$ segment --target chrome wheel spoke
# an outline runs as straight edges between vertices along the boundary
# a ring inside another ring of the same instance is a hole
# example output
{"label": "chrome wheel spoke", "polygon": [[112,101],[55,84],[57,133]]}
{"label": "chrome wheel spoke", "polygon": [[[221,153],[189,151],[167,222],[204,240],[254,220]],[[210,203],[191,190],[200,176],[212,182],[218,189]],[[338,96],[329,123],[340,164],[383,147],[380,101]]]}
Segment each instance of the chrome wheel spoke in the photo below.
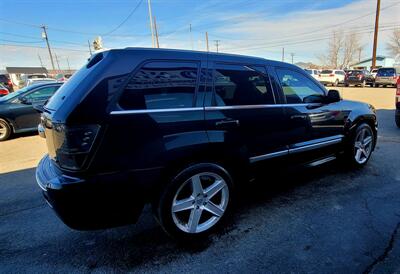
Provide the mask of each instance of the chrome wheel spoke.
{"label": "chrome wheel spoke", "polygon": [[366,137],[363,141],[363,145],[366,146],[370,144],[372,140],[372,138],[373,137],[370,136]]}
{"label": "chrome wheel spoke", "polygon": [[362,150],[361,149],[357,149],[355,157],[358,162],[362,161],[361,160]]}
{"label": "chrome wheel spoke", "polygon": [[362,129],[360,133],[359,140],[362,142],[364,139],[365,133],[365,129]]}
{"label": "chrome wheel spoke", "polygon": [[172,208],[173,213],[174,212],[178,212],[186,210],[193,209],[194,207],[194,202],[195,200],[193,196],[191,196],[188,198],[176,201],[175,202]]}
{"label": "chrome wheel spoke", "polygon": [[355,148],[360,149],[362,148],[362,143],[358,141],[356,141],[355,144]]}
{"label": "chrome wheel spoke", "polygon": [[191,179],[192,186],[193,196],[196,196],[203,193],[203,188],[201,182],[200,175],[196,175],[191,178]]}
{"label": "chrome wheel spoke", "polygon": [[196,208],[192,209],[189,219],[188,224],[188,226],[189,232],[193,233],[197,231],[197,226],[198,228],[199,223],[202,213],[202,209],[200,208]]}
{"label": "chrome wheel spoke", "polygon": [[210,201],[204,206],[204,209],[216,216],[219,217],[223,215],[224,211],[224,210]]}
{"label": "chrome wheel spoke", "polygon": [[221,190],[225,187],[225,183],[221,180],[216,180],[215,182],[204,191],[207,196],[208,199],[210,199],[214,196]]}

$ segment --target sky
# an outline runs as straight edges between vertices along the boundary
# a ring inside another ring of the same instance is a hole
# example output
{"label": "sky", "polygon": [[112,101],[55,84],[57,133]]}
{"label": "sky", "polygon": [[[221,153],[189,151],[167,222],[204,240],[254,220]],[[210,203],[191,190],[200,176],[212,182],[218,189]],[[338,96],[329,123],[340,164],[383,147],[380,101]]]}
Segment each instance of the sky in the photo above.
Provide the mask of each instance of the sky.
{"label": "sky", "polygon": [[[356,31],[363,49],[361,58],[371,57],[376,4],[376,0],[193,0],[151,0],[152,13],[156,20],[159,36],[160,47],[185,49],[206,50],[205,32],[208,32],[210,51],[216,51],[216,39],[218,42],[220,52],[234,53],[281,60],[283,46],[285,50],[285,61],[291,62],[291,53],[295,62],[310,62],[319,63],[318,57],[327,52],[328,42],[334,30],[341,30],[345,32]],[[83,65],[90,55],[88,41],[92,41],[98,36],[102,36],[104,48],[145,47],[151,47],[152,43],[147,0],[0,0],[0,69],[10,66],[41,66],[41,61],[46,68],[51,68],[49,54],[41,34],[42,30],[39,26],[46,25],[51,48],[58,61],[60,69],[76,69]],[[388,55],[386,44],[394,28],[400,28],[400,0],[381,0],[381,10],[378,55]]]}

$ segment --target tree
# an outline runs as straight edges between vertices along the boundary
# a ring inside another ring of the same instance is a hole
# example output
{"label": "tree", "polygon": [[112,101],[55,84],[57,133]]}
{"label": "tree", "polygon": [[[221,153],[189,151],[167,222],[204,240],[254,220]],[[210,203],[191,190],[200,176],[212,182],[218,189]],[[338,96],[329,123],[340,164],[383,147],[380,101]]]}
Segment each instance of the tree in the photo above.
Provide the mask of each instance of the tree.
{"label": "tree", "polygon": [[361,48],[358,35],[354,32],[349,33],[345,35],[342,30],[336,30],[332,32],[332,37],[329,41],[328,46],[328,53],[319,57],[324,66],[332,68],[339,68],[343,69],[348,67],[357,60],[358,54]]}
{"label": "tree", "polygon": [[392,34],[390,38],[390,40],[387,44],[387,48],[390,53],[393,57],[397,57],[395,56],[400,55],[400,29],[395,29]]}

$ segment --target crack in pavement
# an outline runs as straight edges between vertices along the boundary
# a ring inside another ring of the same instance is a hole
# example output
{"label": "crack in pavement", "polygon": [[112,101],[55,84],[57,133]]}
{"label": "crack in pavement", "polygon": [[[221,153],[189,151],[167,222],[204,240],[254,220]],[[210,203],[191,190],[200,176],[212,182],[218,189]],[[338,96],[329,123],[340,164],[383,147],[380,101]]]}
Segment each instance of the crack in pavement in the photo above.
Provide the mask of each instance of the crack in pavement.
{"label": "crack in pavement", "polygon": [[389,241],[388,244],[384,250],[384,252],[371,263],[363,272],[364,274],[371,273],[371,272],[375,267],[377,265],[382,262],[384,262],[391,252],[393,250],[394,246],[395,239],[397,235],[398,231],[400,227],[400,222],[398,222],[394,229],[392,233]]}

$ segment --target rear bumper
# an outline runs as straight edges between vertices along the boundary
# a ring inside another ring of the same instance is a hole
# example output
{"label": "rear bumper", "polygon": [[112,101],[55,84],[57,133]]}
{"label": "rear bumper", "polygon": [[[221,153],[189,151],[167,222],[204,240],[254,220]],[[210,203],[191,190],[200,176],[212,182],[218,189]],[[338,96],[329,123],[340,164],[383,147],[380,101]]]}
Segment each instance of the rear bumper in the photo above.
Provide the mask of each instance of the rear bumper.
{"label": "rear bumper", "polygon": [[382,79],[376,79],[375,82],[376,84],[380,84],[383,85],[381,84],[390,85],[396,85],[396,81],[395,79],[391,80],[393,79],[386,79],[388,80]]}
{"label": "rear bumper", "polygon": [[[56,213],[65,224],[74,229],[85,230],[100,229],[135,223],[140,215],[144,204],[143,198],[146,194],[143,189],[131,175],[123,174],[118,174],[103,176],[98,175],[94,177],[86,178],[80,178],[68,176],[64,174],[55,166],[47,155],[40,162],[36,171],[36,180],[42,191],[45,199],[49,205]],[[148,174],[143,174],[140,172],[136,175],[136,179],[141,177],[148,178]],[[127,177],[134,180],[129,181]],[[154,176],[156,172],[152,170]]]}

